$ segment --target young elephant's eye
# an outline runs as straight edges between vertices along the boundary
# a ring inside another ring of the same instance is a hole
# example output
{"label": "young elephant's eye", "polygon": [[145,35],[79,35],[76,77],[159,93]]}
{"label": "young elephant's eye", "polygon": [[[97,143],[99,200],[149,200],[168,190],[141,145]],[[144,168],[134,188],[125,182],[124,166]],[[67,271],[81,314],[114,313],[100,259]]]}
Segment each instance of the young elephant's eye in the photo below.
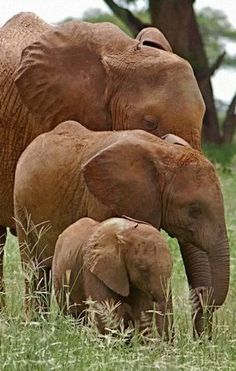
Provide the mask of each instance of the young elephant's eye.
{"label": "young elephant's eye", "polygon": [[144,117],[144,130],[151,132],[152,131],[156,130],[158,128],[158,124],[156,119],[153,116],[147,115],[145,116]]}
{"label": "young elephant's eye", "polygon": [[196,219],[200,217],[201,217],[202,213],[202,211],[200,205],[196,204],[191,204],[189,208],[189,216],[192,218]]}

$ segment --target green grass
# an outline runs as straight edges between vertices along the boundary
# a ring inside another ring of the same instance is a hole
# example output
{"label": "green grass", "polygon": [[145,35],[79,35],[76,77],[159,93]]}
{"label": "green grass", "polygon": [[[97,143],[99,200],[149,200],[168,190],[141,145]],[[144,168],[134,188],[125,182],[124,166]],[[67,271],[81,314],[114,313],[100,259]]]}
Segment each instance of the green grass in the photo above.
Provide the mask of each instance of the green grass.
{"label": "green grass", "polygon": [[105,336],[98,336],[93,328],[78,326],[70,319],[57,314],[54,307],[48,321],[42,319],[26,324],[23,319],[23,277],[20,269],[19,256],[15,237],[9,236],[7,243],[5,265],[5,271],[7,294],[7,303],[6,310],[0,315],[0,370],[127,370],[236,370],[236,364],[236,252],[236,149],[231,147],[222,149],[207,146],[206,151],[211,160],[217,159],[216,165],[222,184],[225,202],[227,225],[231,248],[231,282],[230,291],[225,305],[220,309],[215,317],[214,334],[211,342],[204,338],[201,343],[192,339],[188,290],[182,260],[175,240],[168,239],[174,259],[174,270],[172,283],[174,296],[174,308],[176,335],[175,344],[171,345],[155,339],[148,345],[141,344],[136,336],[128,346],[124,341],[125,333],[115,338],[109,335]]}

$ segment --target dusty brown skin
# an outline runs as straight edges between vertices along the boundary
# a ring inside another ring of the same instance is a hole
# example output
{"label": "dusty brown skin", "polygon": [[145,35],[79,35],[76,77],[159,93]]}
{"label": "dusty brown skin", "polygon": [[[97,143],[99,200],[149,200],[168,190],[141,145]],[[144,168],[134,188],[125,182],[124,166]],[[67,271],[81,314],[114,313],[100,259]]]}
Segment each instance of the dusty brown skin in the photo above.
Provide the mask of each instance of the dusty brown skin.
{"label": "dusty brown skin", "polygon": [[166,51],[173,52],[173,51],[168,41],[160,30],[154,27],[147,27],[140,31],[136,37],[137,40],[139,40],[141,44],[159,49],[162,49]]}
{"label": "dusty brown skin", "polygon": [[[122,218],[112,218],[100,223],[88,218],[83,218],[67,228],[60,236],[56,244],[52,267],[53,282],[58,303],[64,312],[78,316],[84,315],[85,306],[84,301],[90,299],[101,303],[105,301],[112,301],[121,303],[116,312],[120,319],[123,319],[125,328],[130,322],[143,331],[150,332],[153,314],[146,312],[155,309],[154,304],[161,315],[156,314],[157,329],[160,335],[168,339],[173,326],[172,320],[173,316],[172,302],[170,291],[170,280],[172,268],[172,259],[167,244],[159,231],[150,225],[133,222]],[[103,319],[98,317],[98,327],[101,332],[105,332]],[[66,296],[67,292],[69,296],[69,306],[66,305]],[[142,319],[145,313],[145,321]]]}
{"label": "dusty brown skin", "polygon": [[[15,215],[27,232],[27,220],[25,209],[30,214],[34,224],[50,221],[51,229],[42,237],[31,255],[43,265],[50,268],[55,245],[58,236],[67,227],[82,217],[88,217],[101,221],[113,216],[125,215],[148,222],[158,229],[162,228],[178,239],[183,257],[188,280],[196,295],[211,288],[213,292],[209,305],[213,302],[215,308],[222,305],[226,297],[229,283],[229,250],[224,215],[224,208],[220,185],[213,166],[201,153],[189,147],[172,144],[143,131],[92,132],[74,122],[67,122],[60,125],[52,131],[36,138],[25,151],[18,162],[15,181]],[[25,242],[32,247],[37,242],[37,234],[35,230],[27,235],[18,225],[18,233],[20,244]],[[197,331],[201,333],[203,323],[199,309],[196,323]],[[23,260],[29,261],[30,253],[22,247],[21,251]]]}
{"label": "dusty brown skin", "polygon": [[200,149],[200,137],[204,105],[192,69],[188,63],[174,54],[143,45],[137,40],[130,38],[114,25],[108,23],[96,24],[75,21],[64,24],[56,28],[45,23],[35,15],[30,13],[21,13],[13,18],[0,29],[1,56],[0,61],[0,119],[1,141],[0,168],[1,179],[0,190],[0,226],[14,227],[13,217],[13,186],[16,163],[21,153],[36,136],[53,128],[59,123],[68,119],[76,120],[93,130],[122,130],[139,128],[160,136],[171,132],[182,137],[195,147]]}
{"label": "dusty brown skin", "polygon": [[32,13],[21,13],[8,21],[0,30],[0,48],[1,52],[0,65],[0,142],[1,146],[0,159],[0,291],[2,290],[3,258],[3,247],[6,236],[6,226],[15,229],[13,217],[13,190],[15,167],[21,153],[36,136],[53,128],[59,123],[68,119],[77,120],[92,130],[119,130],[140,128],[159,136],[171,132],[181,136],[195,147],[200,149],[200,137],[204,108],[204,104],[191,68],[187,62],[175,55],[164,50],[167,41],[158,30],[153,35],[164,45],[155,45],[156,49],[145,45],[146,30],[141,41],[132,39],[115,26],[109,23],[93,24],[82,22],[69,22],[56,28],[46,23]]}

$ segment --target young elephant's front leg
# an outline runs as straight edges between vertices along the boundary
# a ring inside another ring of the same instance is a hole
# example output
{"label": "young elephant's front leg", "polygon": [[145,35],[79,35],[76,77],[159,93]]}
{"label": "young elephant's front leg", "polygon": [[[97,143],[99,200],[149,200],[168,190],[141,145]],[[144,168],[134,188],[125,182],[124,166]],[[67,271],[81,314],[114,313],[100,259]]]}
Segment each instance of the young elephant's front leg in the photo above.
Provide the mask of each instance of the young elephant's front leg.
{"label": "young elephant's front leg", "polygon": [[122,328],[126,329],[130,324],[134,323],[132,316],[131,309],[128,303],[124,303],[124,298],[112,290],[108,287],[99,279],[93,274],[87,270],[85,271],[84,279],[85,297],[92,299],[88,301],[88,307],[87,311],[88,315],[88,320],[93,319],[97,324],[98,331],[104,334],[111,329],[118,330]]}
{"label": "young elephant's front leg", "polygon": [[134,327],[134,321],[133,321],[131,309],[129,305],[118,300],[110,299],[106,298],[105,300],[98,302],[98,301],[88,308],[89,317],[95,310],[95,314],[94,318],[98,329],[100,333],[105,334],[110,334],[125,330],[129,327]]}

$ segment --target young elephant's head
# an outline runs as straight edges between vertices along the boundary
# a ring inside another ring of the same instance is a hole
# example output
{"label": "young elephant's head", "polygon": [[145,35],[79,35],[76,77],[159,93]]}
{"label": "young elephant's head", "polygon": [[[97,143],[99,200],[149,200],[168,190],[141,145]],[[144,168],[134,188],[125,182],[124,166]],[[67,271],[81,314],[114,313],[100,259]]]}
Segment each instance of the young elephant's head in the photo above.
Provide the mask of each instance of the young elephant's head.
{"label": "young elephant's head", "polygon": [[135,287],[148,294],[153,301],[164,304],[168,295],[168,282],[171,276],[172,264],[171,256],[166,243],[160,232],[150,225],[129,220],[122,218],[111,218],[101,223],[89,240],[88,244],[84,252],[85,256],[85,261],[88,268],[111,289],[120,295],[126,297],[130,294],[131,286]]}
{"label": "young elephant's head", "polygon": [[202,278],[203,285],[214,287],[214,305],[221,305],[224,301],[227,293],[229,281],[229,250],[224,215],[223,199],[219,182],[214,167],[202,154],[190,147],[168,143],[147,133],[141,131],[122,133],[116,142],[93,157],[84,165],[83,172],[86,184],[90,192],[101,202],[112,210],[113,215],[125,215],[148,222],[158,228],[163,228],[171,235],[177,238],[180,243],[187,246],[194,245],[196,252],[189,248],[186,252],[187,257],[185,263],[187,272],[195,266]]}
{"label": "young elephant's head", "polygon": [[[170,280],[172,268],[172,259],[166,243],[160,232],[150,225],[132,221],[122,218],[111,218],[101,223],[89,240],[84,253],[84,258],[87,268],[102,281],[106,284],[105,285],[116,293],[124,297],[130,296],[129,303],[133,311],[137,310],[135,306],[142,312],[153,310],[153,302],[156,303],[157,314],[155,315],[156,319],[157,328],[160,334],[169,337],[169,332],[172,328],[172,301],[170,289]],[[139,289],[148,296],[141,295],[141,301],[136,296],[134,289]],[[146,314],[152,319],[152,314]],[[146,321],[145,328],[149,326]],[[140,327],[142,321],[140,316]]]}

